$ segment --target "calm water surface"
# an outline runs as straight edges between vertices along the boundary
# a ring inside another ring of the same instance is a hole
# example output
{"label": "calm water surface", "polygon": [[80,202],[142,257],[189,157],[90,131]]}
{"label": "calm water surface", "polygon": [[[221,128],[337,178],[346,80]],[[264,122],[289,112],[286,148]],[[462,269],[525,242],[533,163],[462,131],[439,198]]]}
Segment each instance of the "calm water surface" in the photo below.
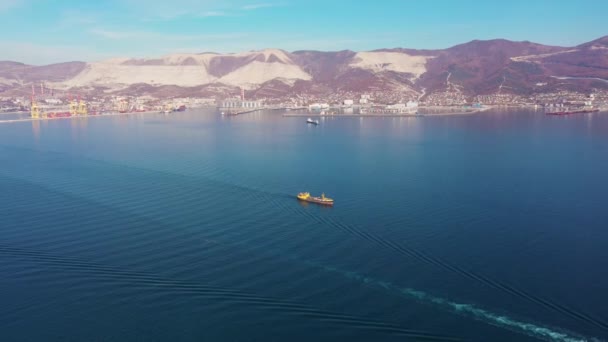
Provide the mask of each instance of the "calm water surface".
{"label": "calm water surface", "polygon": [[[224,118],[211,111],[200,110],[168,115],[157,114],[0,124],[0,341],[446,341],[605,341],[608,337],[608,209],[608,113],[549,118],[541,113],[516,111],[459,116],[408,118],[324,118],[319,126],[307,126],[304,118],[284,118],[279,111]],[[334,209],[299,203],[293,198],[298,191],[323,192],[337,201]]]}

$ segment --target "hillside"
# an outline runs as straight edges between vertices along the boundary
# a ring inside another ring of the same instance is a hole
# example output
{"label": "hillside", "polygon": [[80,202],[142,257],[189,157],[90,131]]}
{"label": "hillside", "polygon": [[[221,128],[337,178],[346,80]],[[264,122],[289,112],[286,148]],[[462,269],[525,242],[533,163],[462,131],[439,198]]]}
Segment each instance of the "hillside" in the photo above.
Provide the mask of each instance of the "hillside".
{"label": "hillside", "polygon": [[347,50],[334,52],[306,51],[288,52],[276,49],[227,54],[208,53],[196,54],[175,54],[149,59],[117,58],[98,62],[71,62],[42,66],[33,66],[15,62],[0,62],[0,94],[26,93],[32,83],[45,82],[48,86],[67,91],[98,92],[160,96],[200,95],[204,96],[234,93],[240,87],[259,97],[278,97],[302,93],[321,94],[342,91],[362,92],[371,91],[391,91],[413,94],[454,91],[469,95],[504,93],[526,94],[536,92],[548,92],[565,87],[583,92],[596,88],[608,88],[608,36],[574,47],[549,46],[528,42],[517,42],[501,39],[482,41],[477,40],[440,50],[418,50],[402,48],[355,52]]}

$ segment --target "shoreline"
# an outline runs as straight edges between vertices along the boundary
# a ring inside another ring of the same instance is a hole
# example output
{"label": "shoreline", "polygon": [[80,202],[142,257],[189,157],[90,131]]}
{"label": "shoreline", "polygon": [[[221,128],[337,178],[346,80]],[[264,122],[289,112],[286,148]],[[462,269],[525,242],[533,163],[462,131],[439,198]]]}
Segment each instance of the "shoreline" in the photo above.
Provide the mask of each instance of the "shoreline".
{"label": "shoreline", "polygon": [[[20,119],[0,120],[0,124],[12,123],[27,122],[39,122],[51,120],[71,119],[88,118],[93,118],[115,116],[122,116],[138,114],[153,114],[151,113],[164,114],[157,111],[145,111],[143,112],[117,113],[113,113],[97,115],[75,116],[62,117],[46,118],[28,118]],[[171,114],[170,112],[166,114]]]}
{"label": "shoreline", "polygon": [[399,114],[383,113],[373,114],[369,113],[359,114],[333,114],[301,113],[288,113],[281,115],[284,117],[414,117],[437,116],[468,115],[475,114],[492,109],[490,108],[485,108],[464,112],[449,112],[439,113],[405,114]]}

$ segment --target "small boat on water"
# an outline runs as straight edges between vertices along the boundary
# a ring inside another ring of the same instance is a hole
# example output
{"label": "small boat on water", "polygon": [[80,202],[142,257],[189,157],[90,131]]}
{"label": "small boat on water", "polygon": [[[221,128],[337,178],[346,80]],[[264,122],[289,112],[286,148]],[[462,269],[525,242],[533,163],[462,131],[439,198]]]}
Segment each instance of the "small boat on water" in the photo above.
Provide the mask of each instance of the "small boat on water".
{"label": "small boat on water", "polygon": [[311,196],[310,193],[306,192],[302,192],[297,195],[298,200],[315,203],[323,205],[333,206],[334,202],[334,200],[325,196],[324,193],[319,197]]}
{"label": "small boat on water", "polygon": [[319,121],[318,120],[314,120],[310,118],[308,118],[307,121],[307,123],[317,125],[319,124]]}

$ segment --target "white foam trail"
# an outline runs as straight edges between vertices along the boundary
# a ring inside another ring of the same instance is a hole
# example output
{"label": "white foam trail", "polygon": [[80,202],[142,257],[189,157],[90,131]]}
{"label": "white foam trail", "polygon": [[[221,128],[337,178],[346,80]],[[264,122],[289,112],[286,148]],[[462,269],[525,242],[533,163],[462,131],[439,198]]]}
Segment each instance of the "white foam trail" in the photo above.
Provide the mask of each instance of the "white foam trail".
{"label": "white foam trail", "polygon": [[379,287],[398,295],[408,297],[424,303],[431,304],[446,310],[481,321],[488,324],[503,328],[532,337],[547,341],[556,342],[599,342],[603,340],[595,338],[588,338],[542,326],[536,324],[523,322],[503,315],[493,313],[470,304],[461,304],[442,298],[436,297],[425,292],[409,288],[403,288],[386,281],[382,281],[367,277],[355,272],[344,271],[333,267],[325,266],[310,262],[305,262],[310,265],[328,272],[337,273],[354,280],[364,283],[369,286]]}

